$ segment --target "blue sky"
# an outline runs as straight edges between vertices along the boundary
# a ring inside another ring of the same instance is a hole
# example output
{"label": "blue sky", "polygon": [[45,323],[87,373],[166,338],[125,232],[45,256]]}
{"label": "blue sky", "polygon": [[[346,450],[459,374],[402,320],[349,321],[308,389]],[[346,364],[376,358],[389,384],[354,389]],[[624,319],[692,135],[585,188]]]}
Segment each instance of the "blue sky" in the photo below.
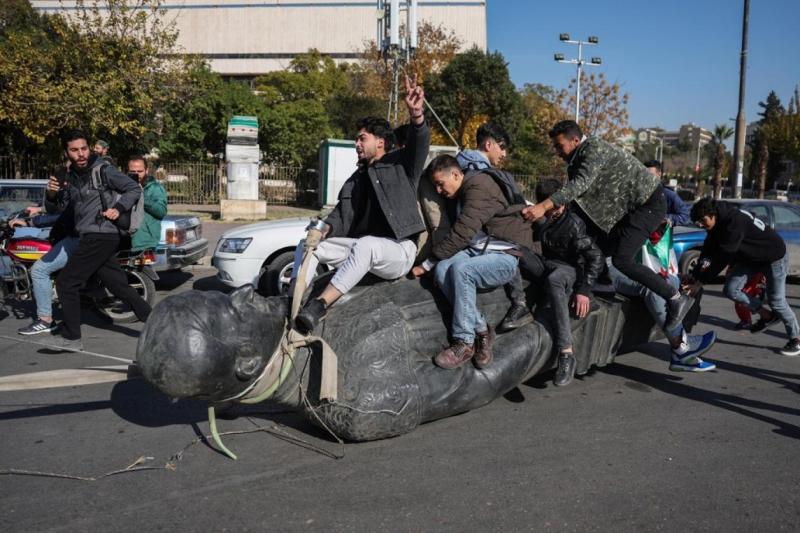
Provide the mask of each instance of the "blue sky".
{"label": "blue sky", "polygon": [[[508,62],[512,79],[519,87],[530,81],[563,88],[575,73],[574,66],[554,62],[552,53],[563,52],[568,58],[577,56],[577,46],[561,44],[558,34],[565,31],[574,39],[597,35],[600,45],[585,48],[586,55],[602,57],[603,65],[589,68],[591,72],[603,72],[610,81],[618,81],[629,95],[630,124],[634,127],[657,126],[673,130],[684,123],[692,122],[709,129],[736,116],[738,105],[738,79],[741,39],[743,0],[593,0],[572,0],[560,2],[539,0],[487,0],[488,36],[489,51],[500,51]],[[758,118],[758,102],[765,99],[770,90],[775,90],[786,106],[796,84],[800,83],[800,0],[751,0],[745,112],[748,123]]]}

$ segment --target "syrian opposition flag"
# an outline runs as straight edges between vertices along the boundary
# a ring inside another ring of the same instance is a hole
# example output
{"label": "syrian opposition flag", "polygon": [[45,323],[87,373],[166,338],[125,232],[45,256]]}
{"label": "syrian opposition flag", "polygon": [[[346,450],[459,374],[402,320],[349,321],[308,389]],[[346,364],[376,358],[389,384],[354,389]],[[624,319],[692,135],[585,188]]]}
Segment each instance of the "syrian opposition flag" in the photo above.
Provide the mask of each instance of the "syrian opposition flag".
{"label": "syrian opposition flag", "polygon": [[637,255],[637,262],[646,266],[658,274],[665,279],[670,275],[678,275],[678,267],[677,258],[673,248],[673,237],[672,228],[669,224],[664,224],[651,234],[649,239],[642,248]]}

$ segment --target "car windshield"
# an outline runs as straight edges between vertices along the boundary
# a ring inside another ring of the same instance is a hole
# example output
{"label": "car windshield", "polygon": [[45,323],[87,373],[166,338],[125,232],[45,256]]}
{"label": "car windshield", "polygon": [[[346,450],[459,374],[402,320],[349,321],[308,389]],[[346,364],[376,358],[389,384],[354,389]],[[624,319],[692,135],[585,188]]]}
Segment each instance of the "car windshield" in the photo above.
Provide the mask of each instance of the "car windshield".
{"label": "car windshield", "polygon": [[29,206],[41,205],[44,198],[45,187],[42,185],[27,184],[21,183],[22,184],[0,185],[0,217],[5,218],[14,213],[20,211]]}

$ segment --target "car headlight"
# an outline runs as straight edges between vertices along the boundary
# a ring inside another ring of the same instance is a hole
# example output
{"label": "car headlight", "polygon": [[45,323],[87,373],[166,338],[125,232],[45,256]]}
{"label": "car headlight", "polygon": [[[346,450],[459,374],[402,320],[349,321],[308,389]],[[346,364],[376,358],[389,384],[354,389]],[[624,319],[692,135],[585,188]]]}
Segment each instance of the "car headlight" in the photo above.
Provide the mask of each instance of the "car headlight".
{"label": "car headlight", "polygon": [[222,244],[219,250],[220,252],[233,253],[243,253],[249,245],[253,238],[228,238],[223,240]]}

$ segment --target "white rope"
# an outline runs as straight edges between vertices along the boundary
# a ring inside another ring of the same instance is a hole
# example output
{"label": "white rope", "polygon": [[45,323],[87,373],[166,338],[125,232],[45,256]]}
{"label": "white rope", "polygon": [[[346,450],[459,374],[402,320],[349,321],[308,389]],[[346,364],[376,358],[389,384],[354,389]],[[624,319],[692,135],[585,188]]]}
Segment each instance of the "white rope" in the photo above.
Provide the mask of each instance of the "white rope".
{"label": "white rope", "polygon": [[55,345],[42,342],[38,342],[32,340],[0,335],[0,338],[16,342],[19,342],[37,345],[56,350],[71,352],[75,353],[86,354],[97,357],[113,360],[130,364],[134,363],[134,361],[130,359],[94,352],[83,350],[77,350],[69,349]]}

